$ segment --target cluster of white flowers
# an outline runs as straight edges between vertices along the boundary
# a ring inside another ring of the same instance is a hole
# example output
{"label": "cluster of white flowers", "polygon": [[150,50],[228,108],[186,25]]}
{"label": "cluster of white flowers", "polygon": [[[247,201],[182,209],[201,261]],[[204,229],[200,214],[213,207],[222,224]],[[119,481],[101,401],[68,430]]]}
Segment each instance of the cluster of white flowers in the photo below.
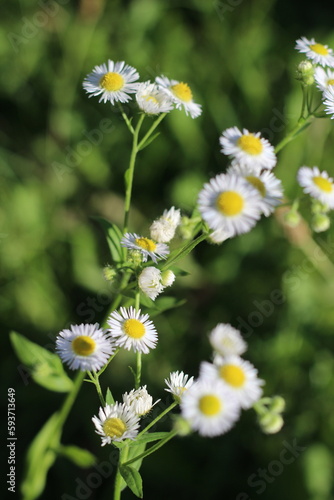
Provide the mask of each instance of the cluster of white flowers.
{"label": "cluster of white flowers", "polygon": [[257,371],[252,364],[239,356],[245,351],[247,346],[239,331],[228,324],[219,324],[210,332],[209,339],[214,350],[213,363],[201,362],[199,378],[195,380],[182,372],[171,372],[169,379],[165,380],[167,387],[167,391],[172,393],[176,401],[180,403],[182,416],[188,423],[191,429],[197,431],[203,436],[217,436],[229,431],[239,418],[241,409],[249,409],[261,398],[263,381],[257,377]]}
{"label": "cluster of white flowers", "polygon": [[201,106],[194,102],[192,92],[188,84],[175,80],[171,80],[164,76],[157,77],[153,84],[149,81],[143,82],[138,82],[139,78],[139,74],[136,69],[122,62],[115,62],[108,59],[108,63],[95,66],[92,72],[86,76],[82,86],[90,96],[100,96],[99,102],[103,101],[105,103],[110,101],[112,105],[116,102],[126,103],[131,99],[130,94],[135,94],[136,100],[139,107],[143,112],[149,115],[155,115],[161,113],[167,113],[173,109],[182,109],[193,118],[198,117],[201,113]]}
{"label": "cluster of white flowers", "polygon": [[296,41],[296,48],[299,52],[304,53],[306,57],[316,67],[311,67],[311,71],[314,72],[313,78],[310,82],[315,81],[316,85],[323,93],[323,100],[325,107],[325,112],[330,115],[331,119],[334,119],[334,70],[330,69],[334,67],[334,55],[333,50],[326,45],[316,42],[314,38],[308,39],[306,37],[302,37]]}
{"label": "cluster of white flowers", "polygon": [[266,139],[262,138],[260,132],[251,133],[246,129],[240,130],[235,126],[224,131],[220,137],[221,151],[232,159],[232,163],[225,174],[219,174],[207,183],[199,194],[198,201],[199,209],[204,220],[213,231],[211,237],[214,242],[219,243],[230,237],[250,231],[262,215],[269,216],[282,201],[283,197],[283,190],[281,182],[271,171],[274,167],[277,161],[273,146]]}

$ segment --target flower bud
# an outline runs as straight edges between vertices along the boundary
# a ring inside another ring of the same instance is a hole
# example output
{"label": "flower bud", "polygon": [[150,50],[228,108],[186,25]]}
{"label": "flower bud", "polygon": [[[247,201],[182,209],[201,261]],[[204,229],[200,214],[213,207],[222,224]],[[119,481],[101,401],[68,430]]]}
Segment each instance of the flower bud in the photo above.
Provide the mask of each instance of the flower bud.
{"label": "flower bud", "polygon": [[185,436],[189,435],[192,431],[190,424],[187,420],[182,417],[177,417],[175,418],[173,428],[177,432],[179,436]]}
{"label": "flower bud", "polygon": [[297,79],[302,82],[303,85],[308,86],[313,84],[314,82],[314,68],[311,62],[307,60],[300,62],[297,68]]}
{"label": "flower bud", "polygon": [[300,222],[301,221],[301,217],[299,213],[294,209],[292,209],[284,215],[284,220],[286,224],[293,228],[297,226]]}
{"label": "flower bud", "polygon": [[112,266],[108,265],[103,268],[103,275],[105,280],[108,281],[112,282],[115,278],[117,276],[117,272]]}
{"label": "flower bud", "polygon": [[175,274],[170,270],[166,270],[161,273],[161,283],[164,287],[168,287],[172,285],[175,279]]}
{"label": "flower bud", "polygon": [[311,226],[314,231],[318,233],[326,231],[330,226],[330,219],[327,215],[322,213],[319,213],[314,215],[311,222]]}
{"label": "flower bud", "polygon": [[268,411],[263,415],[259,417],[259,424],[263,432],[267,434],[274,434],[280,431],[283,426],[284,422],[284,421],[281,415],[274,412],[270,412]]}
{"label": "flower bud", "polygon": [[269,406],[269,411],[275,413],[279,414],[283,412],[285,408],[285,401],[283,397],[279,396],[273,396],[271,402]]}

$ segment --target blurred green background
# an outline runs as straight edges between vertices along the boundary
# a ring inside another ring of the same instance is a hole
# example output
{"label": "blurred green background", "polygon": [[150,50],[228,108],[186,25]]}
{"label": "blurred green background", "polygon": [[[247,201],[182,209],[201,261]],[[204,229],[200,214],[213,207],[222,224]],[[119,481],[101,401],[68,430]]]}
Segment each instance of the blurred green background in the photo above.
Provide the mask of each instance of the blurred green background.
{"label": "blurred green background", "polygon": [[[0,240],[2,297],[0,305],[3,322],[2,379],[17,392],[18,484],[22,475],[24,453],[37,431],[62,402],[65,395],[48,392],[32,382],[24,383],[18,370],[19,363],[9,343],[8,332],[13,329],[51,350],[58,331],[71,323],[103,321],[113,296],[108,283],[103,280],[101,268],[110,261],[103,233],[92,216],[99,215],[117,223],[123,219],[123,174],[129,158],[130,138],[117,110],[85,96],[81,83],[87,73],[108,59],[123,60],[137,68],[143,81],[163,75],[190,83],[196,101],[203,105],[203,115],[195,121],[176,110],[163,121],[160,137],[139,155],[136,173],[131,231],[146,231],[153,219],[173,204],[189,215],[204,182],[227,167],[227,159],[220,153],[218,139],[223,129],[234,125],[261,132],[275,145],[298,118],[302,96],[295,78],[295,65],[303,58],[294,50],[295,40],[303,35],[334,47],[332,8],[303,2],[303,9],[292,2],[267,0],[185,1],[139,0],[122,2],[98,0],[31,2],[14,0],[2,7],[2,30],[0,34],[1,88],[1,177]],[[155,319],[160,338],[158,348],[147,357],[143,377],[154,397],[164,399],[164,378],[175,368],[197,376],[200,361],[211,357],[206,333],[219,322],[229,322],[241,328],[250,346],[246,354],[266,381],[266,395],[276,393],[286,397],[285,427],[275,436],[264,436],[255,423],[255,415],[249,410],[230,433],[217,439],[203,439],[196,436],[176,440],[143,462],[144,498],[221,499],[233,500],[299,498],[314,500],[333,500],[334,390],[333,229],[314,238],[330,260],[317,253],[305,230],[300,243],[273,218],[262,220],[252,232],[218,246],[203,244],[182,263],[191,276],[179,279],[170,292],[188,300],[184,306]],[[275,173],[281,178],[288,196],[294,194],[296,170],[302,165],[317,166],[333,174],[334,136],[330,119],[317,121],[280,153]],[[110,450],[102,449],[90,421],[100,405],[89,385],[81,393],[66,424],[63,442],[81,445],[105,460]],[[76,498],[76,477],[85,482],[89,473],[60,458],[49,473],[47,487],[41,498],[60,499],[64,493]],[[102,379],[105,389],[109,383],[118,395],[132,387],[128,364],[133,363],[132,355],[121,355]],[[289,465],[279,466],[281,451],[295,442],[304,449]],[[88,498],[105,500],[111,498],[111,479],[105,480]],[[260,470],[269,471],[266,479],[259,479]],[[276,291],[285,293],[275,304]],[[135,498],[127,490],[123,499]],[[128,113],[138,113],[130,103]]]}

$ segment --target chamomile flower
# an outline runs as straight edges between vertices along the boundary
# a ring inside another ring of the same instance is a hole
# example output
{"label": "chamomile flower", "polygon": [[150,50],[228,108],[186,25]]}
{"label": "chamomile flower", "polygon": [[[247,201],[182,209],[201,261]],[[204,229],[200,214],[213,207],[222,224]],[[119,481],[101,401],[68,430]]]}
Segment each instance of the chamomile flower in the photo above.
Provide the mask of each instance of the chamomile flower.
{"label": "chamomile flower", "polygon": [[200,368],[200,378],[211,380],[217,380],[222,382],[231,393],[237,398],[238,402],[243,409],[248,409],[262,396],[262,386],[265,382],[257,377],[257,371],[252,364],[238,356],[230,356],[225,358],[217,357],[214,364],[203,362]]}
{"label": "chamomile flower", "polygon": [[259,192],[245,180],[239,176],[234,174],[219,174],[207,183],[199,194],[198,201],[199,209],[203,218],[212,230],[222,230],[229,234],[230,237],[250,231],[260,217],[261,213],[261,198]]}
{"label": "chamomile flower", "polygon": [[163,215],[159,218],[153,222],[150,228],[150,234],[152,239],[160,243],[166,243],[170,241],[175,236],[175,232],[177,228],[181,221],[181,214],[179,209],[175,209],[173,206],[170,210],[164,210]]}
{"label": "chamomile flower", "polygon": [[182,416],[188,421],[193,430],[198,431],[200,435],[211,437],[221,435],[230,430],[239,417],[240,413],[240,407],[234,395],[218,380],[198,379],[183,395],[180,403]]}
{"label": "chamomile flower", "polygon": [[176,372],[171,372],[168,379],[165,379],[165,382],[168,388],[166,391],[171,393],[178,402],[179,402],[184,393],[191,387],[194,382],[194,377],[190,377],[182,371],[174,371]]}
{"label": "chamomile flower", "polygon": [[97,371],[105,365],[114,351],[112,342],[108,335],[106,335],[106,330],[101,329],[98,323],[94,324],[88,324],[72,325],[69,329],[65,329],[60,332],[56,340],[56,351],[63,362],[69,365],[69,368],[74,370],[79,369],[82,371]]}
{"label": "chamomile flower", "polygon": [[151,239],[138,235],[134,233],[126,233],[123,237],[121,241],[121,245],[129,249],[138,250],[142,253],[143,258],[143,262],[146,262],[149,256],[156,264],[158,259],[166,258],[169,253],[169,249],[167,245],[163,243],[156,243]]}
{"label": "chamomile flower", "polygon": [[143,111],[148,114],[153,115],[161,113],[167,113],[173,109],[173,103],[170,97],[166,95],[166,93],[161,91],[157,85],[148,81],[140,84],[136,94],[136,98],[139,108]]}
{"label": "chamomile flower", "polygon": [[219,323],[209,334],[209,340],[212,347],[219,355],[224,356],[236,355],[240,355],[245,352],[247,348],[247,344],[243,339],[239,330],[228,324]]}
{"label": "chamomile flower", "polygon": [[327,172],[325,171],[320,172],[318,167],[309,168],[304,166],[298,170],[297,179],[304,192],[308,194],[312,197],[318,199],[322,203],[326,205],[333,210],[334,207],[334,183],[333,179],[329,176]]}
{"label": "chamomile flower", "polygon": [[138,434],[139,424],[139,417],[135,412],[133,408],[128,406],[125,404],[116,403],[112,405],[106,405],[104,408],[100,407],[98,417],[94,416],[92,420],[96,428],[95,432],[102,437],[102,446],[113,443],[113,441],[118,442],[128,439],[134,440]]}
{"label": "chamomile flower", "polygon": [[314,38],[308,39],[306,37],[302,37],[296,41],[296,49],[301,53],[305,53],[306,57],[316,64],[320,64],[322,66],[334,67],[334,60],[333,51],[326,45],[316,42]]}
{"label": "chamomile flower", "polygon": [[155,349],[158,338],[157,332],[152,321],[149,320],[148,314],[141,314],[141,309],[137,310],[132,307],[128,308],[120,307],[120,314],[117,310],[111,313],[107,322],[110,328],[109,329],[110,334],[113,338],[115,345],[136,352],[148,353],[150,349]]}
{"label": "chamomile flower", "polygon": [[131,99],[129,94],[137,92],[139,84],[134,82],[139,79],[139,75],[136,69],[131,66],[126,65],[124,61],[120,62],[114,62],[109,59],[107,64],[103,64],[95,67],[91,73],[87,75],[83,83],[83,87],[89,95],[89,97],[96,96],[100,96],[99,102],[103,101],[105,103],[109,100],[112,105],[117,101],[124,103]]}
{"label": "chamomile flower", "polygon": [[155,300],[159,294],[163,291],[164,287],[161,282],[161,272],[159,269],[152,266],[150,266],[143,269],[138,278],[138,283],[139,287],[150,299]]}
{"label": "chamomile flower", "polygon": [[334,87],[330,86],[328,88],[324,90],[323,95],[325,108],[325,112],[330,115],[330,119],[334,119]]}
{"label": "chamomile flower", "polygon": [[324,91],[330,86],[334,86],[334,70],[328,69],[323,69],[322,67],[318,66],[315,70],[314,75],[315,81],[317,86],[319,90]]}
{"label": "chamomile flower", "polygon": [[281,204],[283,199],[283,189],[281,181],[271,172],[267,170],[264,170],[256,174],[249,168],[241,165],[233,164],[227,171],[228,174],[233,173],[237,174],[244,178],[248,182],[257,189],[260,195],[261,199],[260,203],[262,212],[265,216],[269,216],[275,209],[275,207]]}
{"label": "chamomile flower", "polygon": [[177,109],[184,109],[188,116],[188,112],[192,118],[198,117],[201,113],[201,106],[193,101],[193,95],[188,83],[180,82],[176,80],[171,80],[163,75],[156,78],[156,82],[161,90],[165,92],[173,101]]}
{"label": "chamomile flower", "polygon": [[124,393],[122,397],[124,404],[129,407],[134,411],[137,416],[141,417],[147,414],[152,408],[156,404],[161,400],[157,400],[153,405],[153,398],[149,394],[147,390],[146,385],[137,389],[133,389],[128,393]]}
{"label": "chamomile flower", "polygon": [[222,153],[233,158],[242,165],[252,168],[271,169],[276,165],[277,159],[273,147],[268,140],[262,138],[260,132],[255,133],[251,133],[245,128],[242,132],[236,127],[232,127],[225,130],[220,137],[220,143],[222,147]]}

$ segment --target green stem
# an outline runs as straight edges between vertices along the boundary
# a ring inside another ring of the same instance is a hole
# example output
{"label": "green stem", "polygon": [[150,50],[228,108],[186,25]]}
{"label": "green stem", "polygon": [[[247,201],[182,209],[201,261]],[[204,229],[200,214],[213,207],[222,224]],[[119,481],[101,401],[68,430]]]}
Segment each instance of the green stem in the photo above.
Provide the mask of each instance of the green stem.
{"label": "green stem", "polygon": [[140,150],[145,143],[154,131],[164,118],[167,114],[168,113],[162,113],[155,121],[150,128],[138,145],[138,150]]}
{"label": "green stem", "polygon": [[104,399],[99,381],[99,376],[96,372],[90,373],[92,372],[88,372],[88,374],[90,378],[94,384],[96,388],[102,407],[105,407],[106,404]]}
{"label": "green stem", "polygon": [[178,405],[178,403],[174,401],[169,407],[168,407],[151,422],[138,434],[137,438],[142,435],[144,434],[153,426],[164,416],[171,411],[174,407]]}
{"label": "green stem", "polygon": [[121,111],[122,116],[128,128],[132,135],[133,133],[134,135],[134,130],[132,126],[131,122],[128,118],[125,112],[124,112],[122,104],[119,102],[118,104]]}
{"label": "green stem", "polygon": [[277,153],[287,145],[296,135],[307,123],[310,118],[313,118],[313,115],[309,115],[307,116],[299,119],[297,125],[287,134],[285,138],[284,138],[279,142],[275,148],[275,153]]}
{"label": "green stem", "polygon": [[129,465],[132,463],[136,462],[136,461],[144,458],[158,450],[161,447],[177,435],[177,431],[173,430],[172,430],[167,437],[161,440],[155,445],[152,446],[147,450],[141,454],[124,463],[123,465]]}
{"label": "green stem", "polygon": [[139,150],[138,145],[138,137],[141,126],[145,117],[145,114],[141,114],[136,127],[133,133],[133,138],[132,149],[130,159],[129,166],[125,174],[125,181],[126,185],[125,196],[125,213],[124,218],[123,233],[127,232],[128,223],[129,215],[131,200],[134,171],[136,159],[137,154]]}
{"label": "green stem", "polygon": [[186,243],[184,247],[179,250],[175,255],[169,258],[161,268],[161,272],[167,269],[172,265],[175,264],[178,260],[184,257],[190,253],[199,243],[203,241],[208,237],[208,233],[203,233],[194,240],[189,243]]}
{"label": "green stem", "polygon": [[135,385],[135,389],[138,389],[140,386],[141,379],[142,361],[142,354],[141,352],[137,352],[136,361],[136,376]]}
{"label": "green stem", "polygon": [[82,383],[86,372],[82,371],[79,371],[76,376],[74,380],[72,390],[68,394],[60,410],[59,415],[57,427],[62,428],[64,424],[73,405]]}
{"label": "green stem", "polygon": [[121,496],[121,491],[122,477],[120,473],[120,465],[124,465],[123,464],[126,460],[128,455],[129,447],[125,446],[120,452],[119,460],[115,479],[114,496],[114,500],[120,500]]}

